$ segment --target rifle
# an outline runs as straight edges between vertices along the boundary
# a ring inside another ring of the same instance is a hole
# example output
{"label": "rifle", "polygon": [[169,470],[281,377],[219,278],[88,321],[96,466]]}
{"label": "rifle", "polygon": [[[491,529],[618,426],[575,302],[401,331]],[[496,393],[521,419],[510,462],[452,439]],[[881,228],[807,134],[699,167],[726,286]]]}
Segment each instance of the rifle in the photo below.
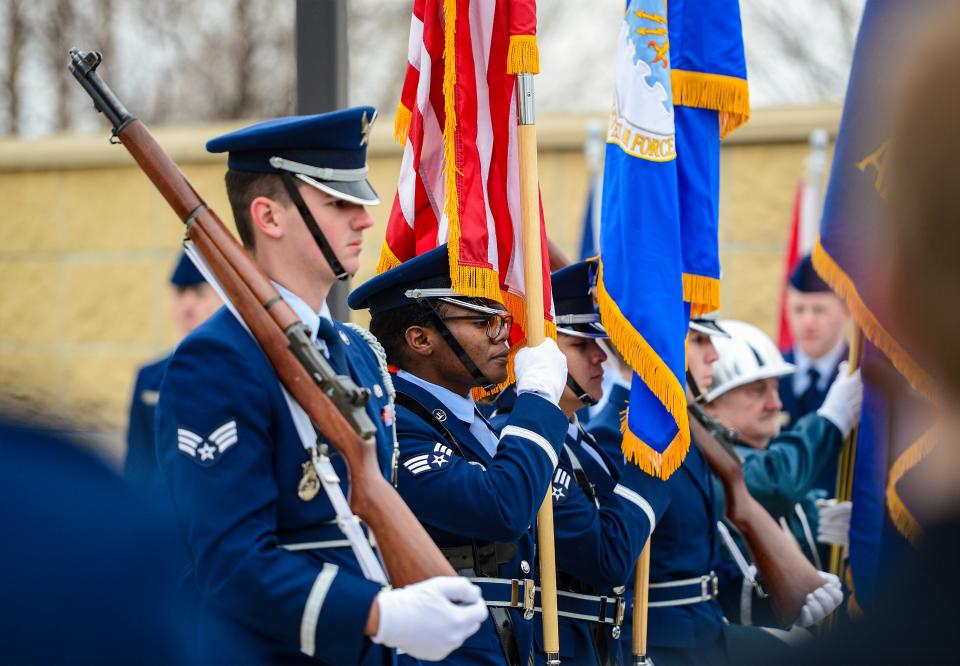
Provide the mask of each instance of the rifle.
{"label": "rifle", "polygon": [[691,401],[687,409],[694,418],[690,419],[691,434],[713,472],[721,481],[725,494],[725,515],[741,534],[761,578],[763,587],[770,599],[771,605],[779,621],[786,625],[792,624],[798,617],[808,594],[823,585],[823,581],[815,568],[806,558],[793,538],[783,532],[775,520],[748,491],[742,469],[742,459],[733,447],[729,432],[708,415],[701,406]]}
{"label": "rifle", "polygon": [[100,53],[70,50],[69,70],[93,100],[95,108],[106,116],[112,125],[112,142],[120,141],[185,225],[187,234],[216,277],[276,371],[281,382],[346,461],[349,474],[349,503],[352,511],[372,529],[393,586],[399,587],[440,575],[454,576],[455,572],[391,484],[381,475],[373,435],[376,431],[364,408],[370,391],[356,386],[350,377],[337,374],[309,342],[309,332],[257,264],[210,209],[141,121],[133,117],[95,71],[101,61]]}

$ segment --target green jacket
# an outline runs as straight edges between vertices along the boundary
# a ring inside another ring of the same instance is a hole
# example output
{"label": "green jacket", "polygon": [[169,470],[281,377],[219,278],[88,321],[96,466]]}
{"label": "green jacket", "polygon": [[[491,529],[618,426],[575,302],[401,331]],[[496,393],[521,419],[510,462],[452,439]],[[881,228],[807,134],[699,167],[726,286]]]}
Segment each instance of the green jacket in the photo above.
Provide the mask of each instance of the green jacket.
{"label": "green jacket", "polygon": [[[814,487],[817,480],[838,457],[843,441],[842,435],[838,428],[828,420],[815,414],[808,414],[797,421],[794,427],[781,433],[771,441],[764,450],[737,443],[736,449],[744,459],[743,471],[746,484],[751,494],[781,525],[786,524],[807,557],[820,570],[826,570],[828,549],[817,544],[818,513],[815,501],[826,496],[825,492]],[[715,476],[713,480],[719,515],[723,515],[724,501],[723,487]],[[747,552],[735,531],[730,530],[746,558]]]}

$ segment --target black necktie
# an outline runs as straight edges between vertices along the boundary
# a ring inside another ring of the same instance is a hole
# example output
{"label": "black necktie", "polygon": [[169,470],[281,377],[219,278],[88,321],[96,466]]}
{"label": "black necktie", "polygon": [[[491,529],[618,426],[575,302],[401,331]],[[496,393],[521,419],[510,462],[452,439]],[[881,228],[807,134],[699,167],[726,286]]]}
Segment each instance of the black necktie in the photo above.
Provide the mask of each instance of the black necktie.
{"label": "black necktie", "polygon": [[320,316],[318,324],[318,338],[324,341],[326,345],[330,362],[334,369],[339,374],[348,374],[348,369],[344,347],[339,334],[330,320]]}
{"label": "black necktie", "polygon": [[815,367],[810,367],[808,373],[809,385],[801,396],[799,402],[802,414],[806,414],[816,410],[819,406],[819,385],[820,374]]}

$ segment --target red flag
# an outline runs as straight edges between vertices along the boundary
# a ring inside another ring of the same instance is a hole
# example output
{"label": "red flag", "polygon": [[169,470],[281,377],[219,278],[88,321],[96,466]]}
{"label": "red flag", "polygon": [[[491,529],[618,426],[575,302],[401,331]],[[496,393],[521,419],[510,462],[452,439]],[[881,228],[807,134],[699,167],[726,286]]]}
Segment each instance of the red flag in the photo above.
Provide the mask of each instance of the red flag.
{"label": "red flag", "polygon": [[802,204],[804,197],[804,183],[801,179],[797,184],[791,227],[788,237],[784,262],[784,271],[781,291],[779,313],[778,345],[781,351],[786,352],[792,347],[793,341],[788,322],[786,299],[790,276],[800,258],[799,249],[799,236],[802,214]]}
{"label": "red flag", "polygon": [[[407,69],[395,124],[395,136],[404,146],[400,177],[377,272],[382,272],[448,241],[452,286],[463,294],[496,300],[508,308],[517,322],[511,341],[515,346],[522,340],[525,317],[515,85],[517,72],[536,72],[539,68],[535,34],[536,8],[534,0],[415,0],[411,23]],[[541,210],[543,285],[548,335],[555,336],[546,237]]]}

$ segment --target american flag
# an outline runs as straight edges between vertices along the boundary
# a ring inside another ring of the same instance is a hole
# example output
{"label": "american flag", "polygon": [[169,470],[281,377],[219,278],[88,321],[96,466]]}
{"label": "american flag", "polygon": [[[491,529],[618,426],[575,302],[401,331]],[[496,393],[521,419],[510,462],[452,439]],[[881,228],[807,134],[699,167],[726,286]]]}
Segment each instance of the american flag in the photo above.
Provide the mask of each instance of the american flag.
{"label": "american flag", "polygon": [[[410,32],[407,69],[395,124],[395,137],[404,147],[401,171],[377,272],[382,272],[448,241],[453,288],[466,295],[487,298],[505,304],[517,322],[510,340],[516,347],[522,340],[525,315],[515,74],[523,72],[536,73],[539,68],[536,40],[536,8],[534,0],[415,0]],[[554,335],[546,238],[541,207],[541,257],[547,335]]]}

